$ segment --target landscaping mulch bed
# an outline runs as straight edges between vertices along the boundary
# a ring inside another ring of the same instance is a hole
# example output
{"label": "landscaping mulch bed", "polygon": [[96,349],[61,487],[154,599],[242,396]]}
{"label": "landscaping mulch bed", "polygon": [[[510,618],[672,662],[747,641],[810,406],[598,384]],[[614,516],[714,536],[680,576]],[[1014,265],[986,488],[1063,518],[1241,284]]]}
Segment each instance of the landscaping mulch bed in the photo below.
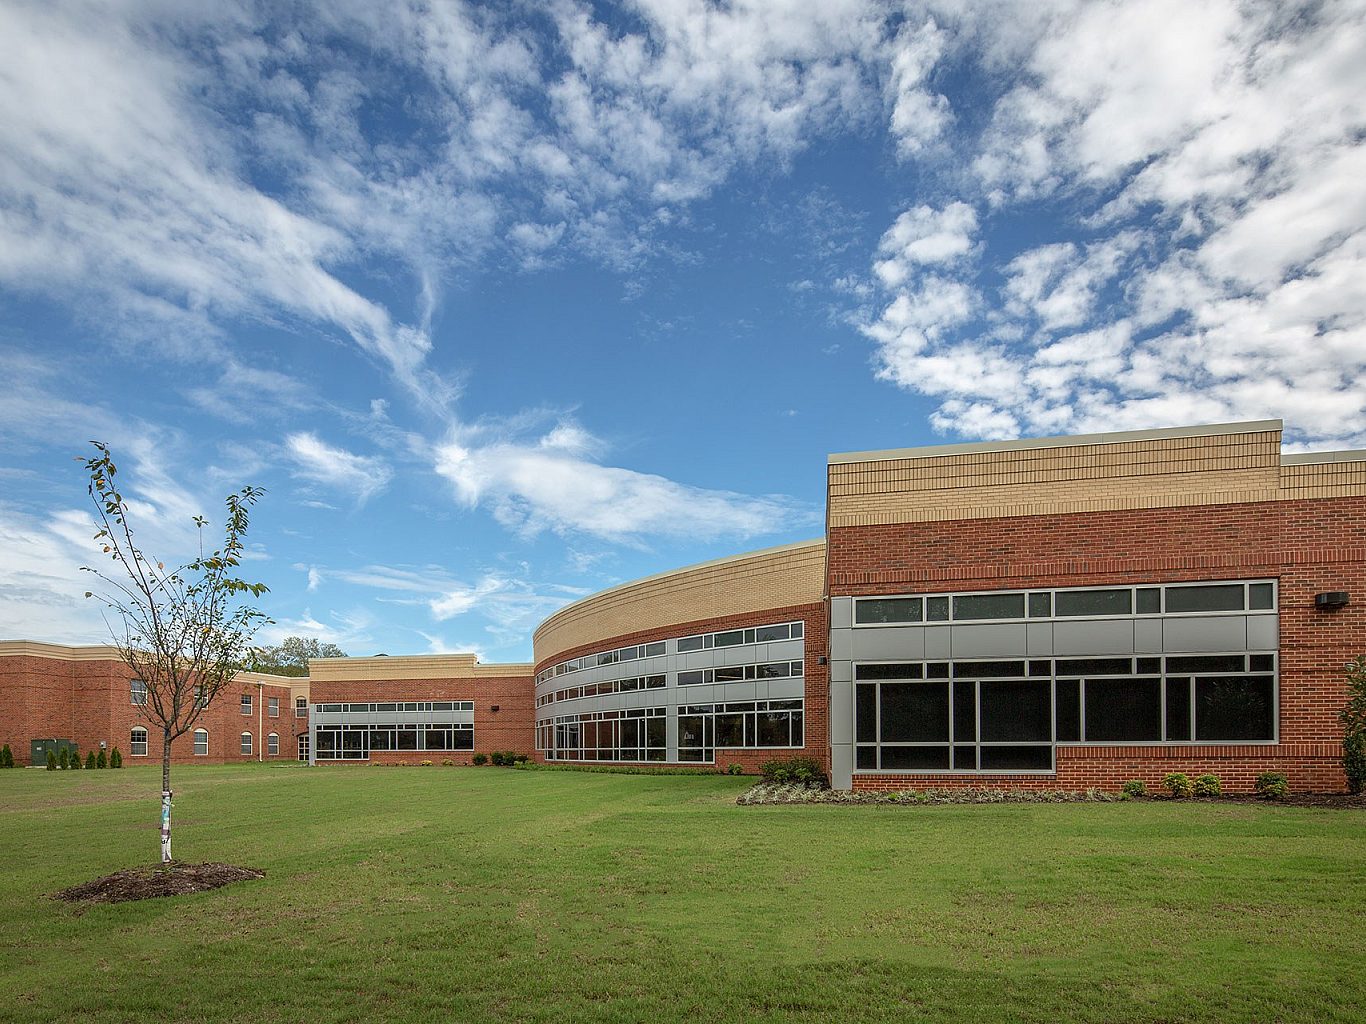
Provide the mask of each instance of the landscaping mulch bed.
{"label": "landscaping mulch bed", "polygon": [[[959,804],[1001,804],[1112,803],[1127,800],[1122,794],[1094,789],[1084,791],[956,788],[932,788],[889,792],[873,791],[841,791],[794,783],[760,782],[741,795],[735,801],[742,806],[804,804],[917,806]],[[1181,798],[1178,802],[1209,804],[1222,803],[1252,803],[1299,807],[1366,809],[1366,794],[1331,793],[1327,794],[1293,793],[1272,802],[1251,794]],[[1170,802],[1176,799],[1163,795],[1129,798],[1136,802]]]}
{"label": "landscaping mulch bed", "polygon": [[53,898],[69,902],[115,903],[179,895],[216,889],[235,882],[264,877],[264,872],[257,869],[222,863],[191,864],[173,861],[169,864],[128,869],[53,893]]}

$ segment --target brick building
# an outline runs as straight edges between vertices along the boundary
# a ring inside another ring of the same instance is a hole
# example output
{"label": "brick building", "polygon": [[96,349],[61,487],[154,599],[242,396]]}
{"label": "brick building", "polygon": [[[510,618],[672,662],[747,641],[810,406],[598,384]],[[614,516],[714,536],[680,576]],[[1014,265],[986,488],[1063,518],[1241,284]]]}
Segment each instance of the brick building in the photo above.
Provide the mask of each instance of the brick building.
{"label": "brick building", "polygon": [[[533,751],[544,761],[758,766],[769,758],[805,754],[826,765],[837,788],[899,788],[937,785],[1116,788],[1131,777],[1155,784],[1169,771],[1218,773],[1229,791],[1247,791],[1261,770],[1284,770],[1298,789],[1341,790],[1342,664],[1366,648],[1366,452],[1283,455],[1279,421],[844,454],[829,457],[825,538],[720,559],[617,586],[558,610],[535,630],[533,665],[479,665],[471,654],[314,661],[309,681],[289,681],[290,695],[311,690],[307,737],[293,737],[314,762],[467,761],[475,750]],[[44,645],[0,645],[0,722],[18,752],[35,735],[124,736],[129,708],[113,708],[130,683],[113,668],[72,669],[100,658]],[[285,684],[243,679],[244,688]]]}
{"label": "brick building", "polygon": [[[112,646],[71,647],[24,641],[0,641],[0,743],[9,744],[18,764],[28,764],[38,741],[63,741],[75,745],[82,756],[91,751],[119,749],[129,766],[144,761],[161,763],[161,739],[156,727],[144,717],[145,691]],[[231,763],[249,760],[294,759],[307,748],[309,680],[243,672],[203,711],[192,732],[172,741],[172,758],[175,763]],[[45,762],[45,753],[38,752],[38,763]]]}

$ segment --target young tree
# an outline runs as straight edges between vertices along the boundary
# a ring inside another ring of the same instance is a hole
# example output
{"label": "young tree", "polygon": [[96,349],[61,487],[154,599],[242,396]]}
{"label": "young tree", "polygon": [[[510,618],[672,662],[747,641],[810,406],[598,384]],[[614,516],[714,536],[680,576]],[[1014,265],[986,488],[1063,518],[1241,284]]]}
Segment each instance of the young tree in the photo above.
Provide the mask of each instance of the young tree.
{"label": "young tree", "polygon": [[[171,862],[171,798],[170,773],[172,741],[192,729],[204,710],[233,678],[256,631],[269,619],[241,601],[265,593],[265,584],[247,582],[237,575],[249,522],[248,512],[263,492],[250,486],[227,496],[223,546],[206,553],[204,547],[205,517],[193,517],[200,536],[200,553],[195,559],[172,569],[138,549],[129,519],[130,507],[116,487],[117,470],[107,445],[92,441],[98,454],[82,460],[89,475],[88,489],[100,528],[94,537],[113,565],[110,571],[84,567],[101,581],[103,589],[85,596],[99,598],[118,616],[118,625],[111,624],[111,635],[123,661],[146,688],[146,699],[140,708],[143,718],[160,733],[162,742],[161,861]],[[121,760],[116,749],[111,756],[111,768]]]}
{"label": "young tree", "polygon": [[1359,655],[1345,666],[1348,695],[1347,704],[1339,715],[1344,729],[1344,768],[1350,792],[1356,795],[1366,789],[1366,656]]}

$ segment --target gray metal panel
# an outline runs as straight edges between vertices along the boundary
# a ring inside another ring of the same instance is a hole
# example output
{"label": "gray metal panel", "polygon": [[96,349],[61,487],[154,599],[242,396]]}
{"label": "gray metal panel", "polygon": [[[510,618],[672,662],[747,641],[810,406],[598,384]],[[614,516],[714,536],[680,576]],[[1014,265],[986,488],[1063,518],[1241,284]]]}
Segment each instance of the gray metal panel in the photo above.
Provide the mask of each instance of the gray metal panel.
{"label": "gray metal panel", "polygon": [[[767,680],[767,699],[796,699],[805,697],[805,680],[798,678]],[[757,699],[764,699],[763,695],[759,694]]]}
{"label": "gray metal panel", "polygon": [[734,682],[716,686],[716,700],[722,702],[748,701],[756,699],[754,681],[745,682]]}
{"label": "gray metal panel", "polygon": [[1134,624],[1134,644],[1135,652],[1141,654],[1159,654],[1163,651],[1162,623],[1161,619],[1135,619]]}
{"label": "gray metal panel", "polygon": [[1169,653],[1212,651],[1236,651],[1246,649],[1247,638],[1246,617],[1235,615],[1206,617],[1166,618],[1163,624],[1164,650]]}
{"label": "gray metal panel", "polygon": [[848,628],[852,626],[852,613],[853,599],[849,597],[836,597],[831,599],[830,610],[831,617],[830,628]]}
{"label": "gray metal panel", "polygon": [[852,694],[852,683],[833,683],[830,688],[830,703],[829,734],[831,744],[850,743],[853,737]]}
{"label": "gray metal panel", "polygon": [[925,658],[933,660],[946,660],[950,657],[951,645],[951,627],[945,626],[925,628]]}
{"label": "gray metal panel", "polygon": [[987,656],[1011,655],[1019,656],[1026,646],[1026,636],[1025,623],[1010,624],[990,624],[956,625],[951,628],[951,655],[955,658],[969,658]]}
{"label": "gray metal panel", "polygon": [[707,650],[706,651],[688,652],[681,656],[682,664],[679,668],[686,670],[712,667],[715,663],[713,651]]}
{"label": "gray metal panel", "polygon": [[804,658],[804,640],[775,641],[767,644],[767,652],[759,657],[758,661],[793,660]]}
{"label": "gray metal panel", "polygon": [[1279,621],[1277,615],[1258,615],[1247,617],[1246,623],[1248,650],[1276,650],[1278,646],[1278,627]]}
{"label": "gray metal panel", "polygon": [[853,631],[848,629],[831,630],[830,641],[830,660],[852,660],[852,640],[851,635]]}
{"label": "gray metal panel", "polygon": [[925,629],[921,627],[882,627],[875,629],[860,629],[852,631],[853,643],[852,657],[856,660],[918,659],[924,658],[925,646]]}
{"label": "gray metal panel", "polygon": [[852,681],[852,661],[831,661],[829,665],[829,676],[831,683]]}
{"label": "gray metal panel", "polygon": [[1052,655],[1054,647],[1052,622],[1046,623],[1030,623],[1026,625],[1026,654],[1031,657],[1047,657]]}
{"label": "gray metal panel", "polygon": [[832,753],[832,788],[840,790],[850,790],[852,786],[852,777],[854,761],[854,752],[851,744],[834,744],[831,749]]}
{"label": "gray metal panel", "polygon": [[1059,621],[1054,623],[1054,653],[1059,656],[1133,653],[1134,647],[1134,621],[1127,618],[1119,620],[1096,620],[1069,622]]}

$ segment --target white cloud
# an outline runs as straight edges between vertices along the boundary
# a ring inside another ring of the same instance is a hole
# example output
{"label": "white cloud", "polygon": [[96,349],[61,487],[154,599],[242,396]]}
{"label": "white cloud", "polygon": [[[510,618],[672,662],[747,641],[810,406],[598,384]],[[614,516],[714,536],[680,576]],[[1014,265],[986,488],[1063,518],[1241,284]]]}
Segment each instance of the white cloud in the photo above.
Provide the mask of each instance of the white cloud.
{"label": "white cloud", "polygon": [[327,444],[310,432],[301,432],[288,435],[285,444],[287,454],[294,462],[294,474],[301,478],[346,492],[359,504],[385,488],[391,479],[392,471],[384,461],[377,457],[359,455]]}
{"label": "white cloud", "polygon": [[[939,59],[977,68],[983,88],[999,87],[986,130],[964,155],[977,180],[959,184],[963,199],[990,210],[973,243],[970,231],[946,234],[944,265],[910,251],[941,215],[927,207],[898,216],[870,262],[882,289],[881,312],[859,321],[876,345],[879,376],[943,401],[931,419],[936,429],[973,436],[1082,431],[1275,416],[1285,417],[1292,443],[1366,443],[1366,151],[1366,63],[1360,60],[1366,4],[1181,3],[1177,1],[1002,3],[931,5],[950,42]],[[1060,214],[1054,239],[1014,250],[1001,222],[1032,210],[1042,197]],[[1002,302],[993,310],[988,289],[999,274]]]}
{"label": "white cloud", "polygon": [[547,530],[563,533],[584,533],[623,543],[639,543],[644,536],[687,537],[703,541],[725,536],[744,538],[781,531],[809,518],[811,514],[787,498],[750,496],[689,486],[660,476],[599,464],[581,456],[577,449],[546,443],[555,433],[532,444],[504,440],[476,446],[452,439],[436,448],[435,470],[453,484],[457,498],[468,506],[488,505],[502,524],[528,535]]}

